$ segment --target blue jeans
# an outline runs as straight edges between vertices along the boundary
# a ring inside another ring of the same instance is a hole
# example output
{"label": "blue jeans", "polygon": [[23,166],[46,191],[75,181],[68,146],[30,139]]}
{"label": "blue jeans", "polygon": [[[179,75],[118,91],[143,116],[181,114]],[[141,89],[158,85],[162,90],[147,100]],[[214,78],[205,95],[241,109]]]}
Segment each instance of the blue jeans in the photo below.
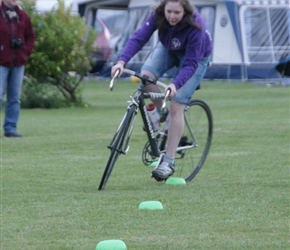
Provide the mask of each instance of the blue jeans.
{"label": "blue jeans", "polygon": [[[142,70],[146,70],[152,73],[157,79],[160,77],[170,69],[177,66],[177,75],[182,67],[183,62],[185,57],[174,55],[168,52],[163,45],[159,42],[154,49],[142,67]],[[204,76],[209,62],[209,57],[204,57],[199,61],[198,66],[194,74],[181,88],[177,90],[176,96],[171,99],[179,103],[188,104],[193,94],[197,87],[200,83]]]}
{"label": "blue jeans", "polygon": [[24,73],[24,66],[15,67],[11,68],[0,66],[0,110],[2,107],[2,100],[5,93],[6,93],[6,98],[7,100],[5,110],[5,117],[3,127],[5,133],[12,133],[16,132],[17,126],[20,110],[20,101],[21,91]]}

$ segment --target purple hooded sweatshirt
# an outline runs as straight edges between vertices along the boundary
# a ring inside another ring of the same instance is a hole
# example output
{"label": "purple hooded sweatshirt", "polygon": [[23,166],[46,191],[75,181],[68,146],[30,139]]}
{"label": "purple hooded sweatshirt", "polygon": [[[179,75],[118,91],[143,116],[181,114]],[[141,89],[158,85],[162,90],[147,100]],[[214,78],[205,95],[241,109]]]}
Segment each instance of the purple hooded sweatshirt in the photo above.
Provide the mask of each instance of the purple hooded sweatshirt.
{"label": "purple hooded sweatshirt", "polygon": [[[184,57],[184,61],[181,69],[173,81],[173,83],[178,90],[181,87],[192,77],[196,70],[201,59],[210,55],[212,50],[212,44],[211,37],[207,29],[204,21],[198,12],[195,12],[192,17],[195,23],[197,23],[201,28],[201,30],[191,26],[183,19],[179,25],[172,27],[166,22],[164,32],[159,37],[160,41],[169,53],[175,55]],[[154,32],[157,28],[156,22],[154,18],[154,12],[152,12],[143,25],[132,35],[121,54],[119,60],[123,61],[126,63],[146,44]]]}

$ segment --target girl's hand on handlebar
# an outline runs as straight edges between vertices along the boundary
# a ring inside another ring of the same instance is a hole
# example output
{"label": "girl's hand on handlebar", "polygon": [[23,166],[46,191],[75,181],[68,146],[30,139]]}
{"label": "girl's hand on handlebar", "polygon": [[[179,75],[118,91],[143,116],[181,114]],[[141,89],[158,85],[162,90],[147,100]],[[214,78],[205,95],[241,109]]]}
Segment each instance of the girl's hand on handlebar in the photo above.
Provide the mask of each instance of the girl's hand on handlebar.
{"label": "girl's hand on handlebar", "polygon": [[120,69],[120,72],[118,76],[119,77],[122,75],[125,64],[123,61],[122,61],[117,62],[113,67],[112,65],[111,71],[111,75],[113,78],[117,69]]}
{"label": "girl's hand on handlebar", "polygon": [[176,94],[176,88],[174,84],[173,83],[169,84],[165,90],[165,94],[167,90],[170,89],[170,92],[169,99],[173,98]]}

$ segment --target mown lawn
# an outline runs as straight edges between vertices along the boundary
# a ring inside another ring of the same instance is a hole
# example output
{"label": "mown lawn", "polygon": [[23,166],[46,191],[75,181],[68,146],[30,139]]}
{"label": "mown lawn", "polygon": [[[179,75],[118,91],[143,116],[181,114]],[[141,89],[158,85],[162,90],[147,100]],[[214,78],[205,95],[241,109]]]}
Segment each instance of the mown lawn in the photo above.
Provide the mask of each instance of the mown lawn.
{"label": "mown lawn", "polygon": [[[119,239],[124,241],[129,249],[167,249],[171,250],[188,249],[289,249],[289,124],[290,120],[289,87],[260,85],[244,82],[226,82],[206,81],[194,96],[205,100],[211,107],[214,118],[214,128],[213,141],[209,156],[200,172],[192,182],[180,186],[168,185],[154,181],[150,176],[151,169],[141,163],[141,153],[146,140],[139,116],[132,138],[128,155],[120,156],[105,189],[98,192],[98,185],[109,155],[108,144],[127,106],[128,97],[137,86],[122,80],[118,81],[113,92],[108,92],[109,80],[105,81],[86,81],[82,98],[89,104],[87,108],[73,108],[49,110],[22,110],[19,125],[19,132],[25,136],[21,139],[1,138],[1,240],[0,249],[6,250],[73,249],[95,249],[99,241],[111,239]],[[157,200],[163,204],[164,209],[159,211],[138,210],[139,203],[150,200]],[[3,109],[0,119],[3,125]]]}

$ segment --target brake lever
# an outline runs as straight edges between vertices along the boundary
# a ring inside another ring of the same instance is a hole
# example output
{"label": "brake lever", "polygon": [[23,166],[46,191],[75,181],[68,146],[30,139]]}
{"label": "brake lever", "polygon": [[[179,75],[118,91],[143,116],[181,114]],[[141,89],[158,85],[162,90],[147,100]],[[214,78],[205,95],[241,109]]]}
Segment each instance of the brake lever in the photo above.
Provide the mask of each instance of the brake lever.
{"label": "brake lever", "polygon": [[164,110],[166,106],[166,101],[169,96],[171,92],[171,90],[172,89],[168,88],[165,94],[165,97],[164,97],[162,105],[161,110]]}
{"label": "brake lever", "polygon": [[115,72],[114,76],[113,77],[110,82],[110,86],[109,87],[110,91],[113,91],[114,86],[114,82],[115,80],[119,75],[121,71],[121,70],[119,67]]}

